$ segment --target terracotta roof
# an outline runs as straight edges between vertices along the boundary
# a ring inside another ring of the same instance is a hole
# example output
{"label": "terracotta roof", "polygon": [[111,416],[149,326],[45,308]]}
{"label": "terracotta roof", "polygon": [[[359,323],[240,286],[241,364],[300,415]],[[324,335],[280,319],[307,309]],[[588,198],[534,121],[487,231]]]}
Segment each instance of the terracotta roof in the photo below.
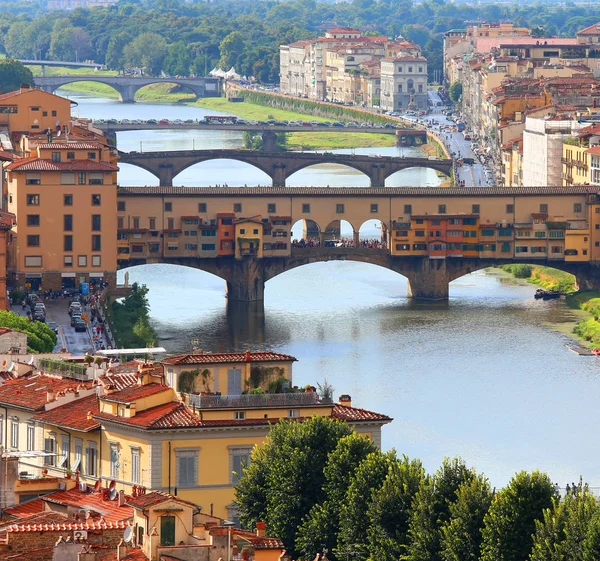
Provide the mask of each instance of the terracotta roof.
{"label": "terracotta roof", "polygon": [[386,61],[397,62],[427,62],[427,59],[423,57],[415,56],[400,56],[396,57],[389,57],[382,59]]}
{"label": "terracotta roof", "polygon": [[128,387],[122,390],[102,396],[102,400],[111,402],[124,403],[130,403],[140,399],[168,391],[172,391],[170,387],[165,385],[153,382],[145,385]]}
{"label": "terracotta roof", "polygon": [[75,430],[83,432],[88,432],[99,428],[101,425],[90,416],[99,412],[99,398],[96,394],[79,399],[69,403],[37,414],[32,419],[51,425]]}
{"label": "terracotta roof", "polygon": [[43,150],[47,149],[84,150],[98,150],[103,148],[104,144],[100,143],[84,142],[64,142],[57,141],[50,143],[39,143],[36,147]]}
{"label": "terracotta roof", "polygon": [[357,421],[384,421],[388,422],[393,419],[389,416],[373,412],[363,409],[337,404],[335,404],[333,408],[332,415],[333,418],[350,422]]}
{"label": "terracotta roof", "polygon": [[204,426],[204,422],[187,407],[183,403],[177,402],[170,402],[138,412],[132,417],[125,418],[106,413],[99,413],[94,417],[102,421],[109,421],[120,424],[137,427],[146,430],[158,430],[178,428],[198,428]]}
{"label": "terracotta roof", "polygon": [[353,28],[333,28],[335,29],[330,29],[325,32],[328,33],[354,33],[352,34],[360,33],[360,30]]}
{"label": "terracotta roof", "polygon": [[7,381],[0,386],[0,404],[21,408],[34,411],[41,411],[47,403],[47,392],[51,391],[55,393],[68,390],[77,390],[79,387],[88,388],[92,387],[92,382],[83,382],[67,378],[60,378],[42,374],[36,374],[34,375],[24,376],[14,380]]}
{"label": "terracotta roof", "polygon": [[21,532],[57,532],[81,530],[87,530],[124,529],[131,526],[131,522],[107,522],[102,520],[96,521],[87,520],[83,522],[76,522],[62,515],[55,513],[42,513],[41,517],[48,517],[46,522],[43,518],[38,521],[31,521],[28,519],[23,519],[4,527],[0,529],[0,532],[12,533]]}
{"label": "terracotta roof", "polygon": [[15,331],[13,330],[8,328],[2,327],[0,327],[0,336],[5,334],[7,333],[11,333]]}
{"label": "terracotta roof", "polygon": [[88,171],[109,172],[118,171],[118,166],[108,163],[89,160],[70,160],[66,162],[54,162],[49,159],[42,159],[37,157],[20,160],[15,160],[6,167],[10,171]]}
{"label": "terracotta roof", "polygon": [[103,375],[98,378],[99,382],[104,386],[110,386],[116,390],[119,391],[132,386],[136,386],[138,381],[138,377],[136,373],[128,372],[118,372],[113,374],[107,374]]}
{"label": "terracotta roof", "polygon": [[0,150],[0,161],[12,161],[14,158],[13,154],[10,152],[2,150]]}
{"label": "terracotta roof", "polygon": [[600,22],[576,32],[576,35],[600,35]]}
{"label": "terracotta roof", "polygon": [[35,514],[38,514],[44,511],[44,502],[39,497],[32,500],[7,508],[3,509],[3,514],[8,515],[15,518],[23,518],[28,517]]}
{"label": "terracotta roof", "polygon": [[16,223],[16,216],[10,212],[0,211],[0,229],[10,230]]}
{"label": "terracotta roof", "polygon": [[24,552],[12,555],[8,558],[12,561],[17,561],[21,560],[26,561],[31,561],[32,558],[39,559],[51,559],[53,555],[54,549],[55,546],[51,546],[42,548],[34,549],[29,549]]}
{"label": "terracotta roof", "polygon": [[[129,550],[125,557],[121,557],[119,561],[148,561],[148,559],[142,550],[138,548],[134,548]],[[105,555],[101,555],[98,551],[97,561],[117,561],[118,557],[117,553],[116,548],[112,548],[111,552]],[[165,561],[165,555],[160,555],[160,561]],[[176,561],[180,561],[178,558]]]}
{"label": "terracotta roof", "polygon": [[592,154],[596,154],[600,155],[600,145],[596,145],[598,146],[595,146],[586,150],[586,152]]}
{"label": "terracotta roof", "polygon": [[226,363],[261,362],[286,361],[284,362],[298,361],[295,357],[289,355],[272,352],[247,352],[245,353],[215,353],[175,355],[162,360],[162,364],[171,364],[175,365],[182,364],[203,364]]}
{"label": "terracotta roof", "polygon": [[237,536],[238,536],[252,543],[252,545],[255,550],[278,549],[284,549],[284,545],[281,539],[277,538],[258,536],[252,532],[236,529],[232,532]]}
{"label": "terracotta roof", "polygon": [[194,503],[187,501],[181,499],[168,493],[160,491],[156,491],[140,495],[127,501],[128,506],[142,510],[144,510],[155,505],[169,501],[173,501],[190,506],[198,510],[200,507]]}

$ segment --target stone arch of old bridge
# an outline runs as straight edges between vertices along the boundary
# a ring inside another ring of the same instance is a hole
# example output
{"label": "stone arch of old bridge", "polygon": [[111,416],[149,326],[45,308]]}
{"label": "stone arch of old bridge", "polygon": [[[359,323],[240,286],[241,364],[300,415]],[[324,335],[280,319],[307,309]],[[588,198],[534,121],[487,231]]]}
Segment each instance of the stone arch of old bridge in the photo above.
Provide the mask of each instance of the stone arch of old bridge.
{"label": "stone arch of old bridge", "polygon": [[411,157],[376,157],[348,154],[285,152],[271,152],[252,150],[224,150],[198,150],[155,152],[119,152],[120,163],[136,165],[158,177],[161,186],[172,186],[174,177],[192,165],[206,161],[217,159],[231,159],[250,164],[267,174],[272,180],[274,187],[284,187],[289,176],[298,171],[317,164],[330,163],[340,164],[357,170],[369,176],[371,187],[384,187],[386,178],[398,171],[415,167],[423,167],[430,168],[450,176],[452,168],[452,159],[435,159]]}
{"label": "stone arch of old bridge", "polygon": [[464,276],[489,267],[518,263],[550,266],[574,275],[580,288],[586,289],[590,288],[597,289],[600,284],[600,270],[586,263],[537,260],[533,263],[527,260],[466,258],[456,259],[432,259],[416,256],[404,257],[392,256],[386,249],[372,249],[351,247],[345,248],[321,248],[294,248],[290,257],[260,259],[249,256],[239,260],[225,258],[199,259],[187,257],[130,260],[122,269],[143,264],[162,263],[172,264],[194,268],[214,275],[226,281],[228,298],[232,301],[251,302],[264,300],[265,283],[275,277],[293,269],[314,263],[333,261],[351,261],[371,264],[389,269],[407,278],[408,282],[408,296],[419,299],[430,300],[444,300],[448,298],[450,282]]}
{"label": "stone arch of old bridge", "polygon": [[36,86],[47,92],[52,93],[62,86],[78,82],[96,82],[110,86],[118,93],[120,102],[133,103],[135,99],[135,95],[138,90],[148,85],[159,83],[175,84],[188,89],[197,97],[215,96],[220,94],[220,84],[217,78],[192,78],[188,79],[166,78],[140,77],[110,76],[59,76],[35,77]]}

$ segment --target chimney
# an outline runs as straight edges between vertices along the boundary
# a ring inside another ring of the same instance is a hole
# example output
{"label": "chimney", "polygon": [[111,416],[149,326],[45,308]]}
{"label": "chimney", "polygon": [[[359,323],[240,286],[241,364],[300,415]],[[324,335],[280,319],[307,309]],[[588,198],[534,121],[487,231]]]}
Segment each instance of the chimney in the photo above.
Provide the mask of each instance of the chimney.
{"label": "chimney", "polygon": [[256,525],[256,535],[259,537],[265,537],[266,535],[266,529],[265,531],[266,526],[265,522],[257,522]]}
{"label": "chimney", "polygon": [[124,539],[121,539],[117,547],[117,561],[121,561],[125,559],[126,558],[128,553],[127,550],[128,549],[126,545],[123,540]]}
{"label": "chimney", "polygon": [[339,404],[342,405],[346,406],[351,407],[352,403],[351,396],[347,394],[344,394],[339,397]]}
{"label": "chimney", "polygon": [[245,361],[247,362],[251,362],[251,355],[250,350],[247,350],[245,354]]}
{"label": "chimney", "polygon": [[78,554],[77,559],[77,561],[96,561],[97,558],[96,553],[91,551],[89,547],[86,544]]}
{"label": "chimney", "polygon": [[123,490],[120,490],[118,494],[118,506],[120,507],[124,506],[125,502],[125,494]]}
{"label": "chimney", "polygon": [[47,403],[53,402],[55,398],[55,394],[53,390],[48,390],[47,393]]}

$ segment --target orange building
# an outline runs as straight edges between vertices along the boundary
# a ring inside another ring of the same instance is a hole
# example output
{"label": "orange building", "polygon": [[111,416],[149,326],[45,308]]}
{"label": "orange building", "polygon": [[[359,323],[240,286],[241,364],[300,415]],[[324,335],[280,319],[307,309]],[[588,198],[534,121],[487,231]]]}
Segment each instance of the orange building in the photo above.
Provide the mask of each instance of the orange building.
{"label": "orange building", "polygon": [[217,213],[218,255],[221,256],[233,256],[235,253],[235,227],[234,223],[235,217],[235,213]]}

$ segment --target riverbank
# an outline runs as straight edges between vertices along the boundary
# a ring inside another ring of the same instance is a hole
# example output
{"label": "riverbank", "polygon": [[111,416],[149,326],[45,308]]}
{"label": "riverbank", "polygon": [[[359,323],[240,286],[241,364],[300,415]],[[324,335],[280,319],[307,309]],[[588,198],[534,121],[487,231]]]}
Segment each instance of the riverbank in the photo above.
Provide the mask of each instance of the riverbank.
{"label": "riverbank", "polygon": [[596,347],[600,346],[600,292],[594,291],[582,291],[567,297],[567,303],[570,308],[584,312],[587,317],[580,320],[573,328],[573,333],[586,345],[590,347]]}
{"label": "riverbank", "polygon": [[577,289],[576,280],[574,276],[570,274],[550,267],[524,264],[511,264],[498,267],[517,278],[526,280],[547,290],[553,290],[565,293],[574,293]]}

